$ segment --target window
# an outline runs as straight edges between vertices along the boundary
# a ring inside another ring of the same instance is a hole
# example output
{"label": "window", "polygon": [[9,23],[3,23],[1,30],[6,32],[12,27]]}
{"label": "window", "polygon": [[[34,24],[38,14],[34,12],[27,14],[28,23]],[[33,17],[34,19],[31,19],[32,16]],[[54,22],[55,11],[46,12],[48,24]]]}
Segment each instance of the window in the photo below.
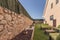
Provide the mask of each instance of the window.
{"label": "window", "polygon": [[50,20],[53,20],[54,16],[52,14],[50,17]]}
{"label": "window", "polygon": [[60,3],[59,2],[59,0],[56,0],[56,4]]}
{"label": "window", "polygon": [[51,8],[53,8],[53,3],[51,3]]}

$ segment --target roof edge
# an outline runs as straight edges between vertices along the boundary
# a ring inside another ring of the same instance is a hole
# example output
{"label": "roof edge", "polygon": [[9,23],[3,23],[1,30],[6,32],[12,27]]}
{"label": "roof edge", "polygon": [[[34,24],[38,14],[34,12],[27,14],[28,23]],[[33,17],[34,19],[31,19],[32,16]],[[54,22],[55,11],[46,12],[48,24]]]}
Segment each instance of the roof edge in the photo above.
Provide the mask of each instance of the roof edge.
{"label": "roof edge", "polygon": [[43,17],[44,17],[46,10],[49,0],[46,0],[45,7],[43,13]]}

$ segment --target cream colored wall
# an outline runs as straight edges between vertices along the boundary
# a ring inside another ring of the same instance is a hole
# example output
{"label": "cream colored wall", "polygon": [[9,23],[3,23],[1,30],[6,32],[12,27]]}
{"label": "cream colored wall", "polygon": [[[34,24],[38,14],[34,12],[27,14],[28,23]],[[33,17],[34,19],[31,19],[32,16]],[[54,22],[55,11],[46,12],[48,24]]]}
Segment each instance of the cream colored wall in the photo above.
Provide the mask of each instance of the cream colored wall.
{"label": "cream colored wall", "polygon": [[[52,26],[53,25],[53,21],[50,20],[50,16],[53,15],[54,15],[54,19],[56,19],[56,22],[57,26],[60,25],[60,0],[59,1],[58,5],[57,3],[56,5],[56,0],[48,0],[48,3],[47,5],[46,3],[47,7],[46,5],[44,12],[45,10],[44,14],[44,18],[47,22],[48,24]],[[53,3],[53,8],[51,10],[51,3]],[[47,0],[46,0],[46,1],[47,1]]]}

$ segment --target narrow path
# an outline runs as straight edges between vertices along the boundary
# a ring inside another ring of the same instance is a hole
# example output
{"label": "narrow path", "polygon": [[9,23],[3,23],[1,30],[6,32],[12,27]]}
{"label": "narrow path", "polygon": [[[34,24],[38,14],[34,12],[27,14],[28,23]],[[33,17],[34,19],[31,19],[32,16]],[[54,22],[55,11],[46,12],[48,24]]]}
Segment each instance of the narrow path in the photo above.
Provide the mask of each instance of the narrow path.
{"label": "narrow path", "polygon": [[31,40],[32,30],[27,30],[28,33],[26,34],[22,33],[25,31],[23,31],[14,38],[10,40]]}

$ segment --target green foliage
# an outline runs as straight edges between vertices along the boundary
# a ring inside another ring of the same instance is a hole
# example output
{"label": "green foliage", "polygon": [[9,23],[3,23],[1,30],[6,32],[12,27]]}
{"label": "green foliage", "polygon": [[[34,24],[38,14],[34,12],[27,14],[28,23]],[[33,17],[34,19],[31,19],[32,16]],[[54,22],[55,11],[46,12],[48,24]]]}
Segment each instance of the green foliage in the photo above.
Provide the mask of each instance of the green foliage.
{"label": "green foliage", "polygon": [[60,25],[58,25],[58,28],[60,28]]}
{"label": "green foliage", "polygon": [[60,35],[58,35],[56,39],[56,40],[60,40]]}
{"label": "green foliage", "polygon": [[36,40],[48,40],[50,38],[46,35],[45,35],[43,30],[40,30],[40,24],[36,24],[35,26],[34,37],[33,39]]}
{"label": "green foliage", "polygon": [[42,28],[50,28],[52,27],[47,24],[41,24]]}

